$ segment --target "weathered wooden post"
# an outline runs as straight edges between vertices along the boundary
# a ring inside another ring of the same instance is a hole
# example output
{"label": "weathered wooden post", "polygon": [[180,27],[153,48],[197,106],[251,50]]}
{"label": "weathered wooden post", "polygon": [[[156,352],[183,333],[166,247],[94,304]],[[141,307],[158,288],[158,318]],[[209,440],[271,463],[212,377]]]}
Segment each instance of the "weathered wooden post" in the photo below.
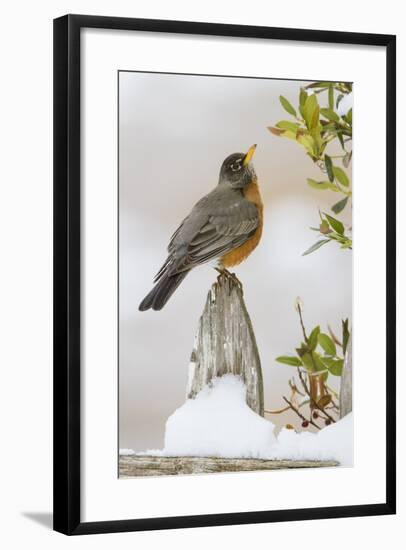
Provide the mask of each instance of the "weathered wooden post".
{"label": "weathered wooden post", "polygon": [[187,388],[187,398],[194,398],[202,388],[214,378],[228,374],[239,375],[247,387],[246,401],[250,408],[260,415],[264,416],[264,401],[263,380],[260,359],[252,324],[244,301],[242,286],[236,278],[221,274],[211,288],[208,294],[204,310],[200,318],[194,346],[191,356],[189,378]]}
{"label": "weathered wooden post", "polygon": [[342,374],[341,378],[340,397],[340,418],[342,418],[352,411],[352,334],[349,339],[344,360],[344,365]]}

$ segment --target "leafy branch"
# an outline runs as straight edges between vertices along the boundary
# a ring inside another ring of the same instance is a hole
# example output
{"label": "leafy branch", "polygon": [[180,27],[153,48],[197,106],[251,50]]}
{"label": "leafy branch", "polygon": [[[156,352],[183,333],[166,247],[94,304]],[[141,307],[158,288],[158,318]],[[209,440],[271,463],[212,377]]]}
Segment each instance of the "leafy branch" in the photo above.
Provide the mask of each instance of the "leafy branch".
{"label": "leafy branch", "polygon": [[340,244],[340,248],[345,249],[352,249],[352,239],[349,235],[345,233],[345,227],[341,221],[325,213],[319,213],[321,222],[319,227],[311,227],[310,229],[319,233],[324,238],[318,241],[305,251],[302,255],[307,255],[313,252],[329,242],[334,241]]}
{"label": "leafy branch", "polygon": [[[350,164],[352,157],[352,108],[345,108],[345,99],[352,91],[352,84],[339,82],[314,82],[299,91],[299,103],[297,110],[284,96],[280,96],[280,103],[285,110],[294,120],[281,120],[273,126],[268,128],[272,134],[292,140],[305,149],[307,155],[320,169],[325,176],[319,180],[307,178],[307,184],[311,187],[320,191],[329,190],[340,194],[341,198],[331,206],[332,213],[339,215],[351,201],[352,197],[350,179],[346,171]],[[304,254],[310,254],[328,242],[335,241],[339,243],[342,248],[352,248],[352,240],[342,232],[336,230],[327,219],[328,233],[320,231],[320,235],[324,238],[308,249]],[[327,147],[334,142],[339,142],[342,154],[337,155],[327,154]],[[327,94],[327,103],[322,107],[318,97],[323,93]],[[342,224],[333,218],[334,222]],[[342,166],[337,165],[341,161]]]}
{"label": "leafy branch", "polygon": [[[340,409],[334,399],[338,396],[327,384],[327,380],[330,375],[341,377],[344,363],[344,358],[349,338],[348,319],[342,321],[342,337],[340,341],[329,326],[327,332],[322,333],[319,326],[314,327],[309,335],[304,324],[302,311],[303,307],[300,299],[298,298],[295,306],[298,313],[303,339],[299,346],[295,349],[296,355],[286,355],[277,357],[276,361],[282,364],[295,367],[299,377],[299,381],[303,391],[299,390],[294,377],[289,382],[291,393],[290,398],[282,396],[283,400],[287,403],[287,407],[276,410],[265,410],[269,414],[280,414],[291,409],[302,421],[302,427],[306,428],[310,424],[319,429],[321,428],[314,420],[322,419],[328,425],[336,421]],[[309,413],[307,417],[302,409],[307,404],[309,408]],[[299,396],[306,398],[299,401]]]}

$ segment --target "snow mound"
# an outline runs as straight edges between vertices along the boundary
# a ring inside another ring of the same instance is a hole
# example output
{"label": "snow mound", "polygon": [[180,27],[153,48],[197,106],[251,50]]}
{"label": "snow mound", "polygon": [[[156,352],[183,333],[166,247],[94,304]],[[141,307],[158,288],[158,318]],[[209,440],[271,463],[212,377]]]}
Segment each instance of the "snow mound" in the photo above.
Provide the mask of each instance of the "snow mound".
{"label": "snow mound", "polygon": [[277,442],[273,433],[274,425],[251,410],[246,403],[246,387],[239,377],[229,374],[212,380],[211,384],[203,388],[195,398],[188,400],[168,418],[166,425],[164,456],[210,456],[230,458],[240,457],[249,458],[267,458],[270,448]]}
{"label": "snow mound", "polygon": [[[146,450],[135,454],[151,456],[183,456],[237,458],[258,458],[280,460],[337,460],[343,467],[353,466],[353,418],[352,414],[316,433],[307,431],[299,432],[283,428],[276,439],[274,432],[274,424],[251,410],[246,403],[246,388],[240,377],[229,374],[219,378],[213,379],[211,383],[201,390],[195,399],[189,399],[170,416],[166,423],[165,442],[164,449]],[[119,454],[133,454],[130,449],[122,449]]]}
{"label": "snow mound", "polygon": [[335,460],[339,462],[341,466],[347,467],[353,465],[353,419],[352,412],[336,423],[324,428],[317,433],[305,432],[298,433],[293,430],[286,429],[282,429],[278,436],[276,445],[269,452],[269,458],[278,459],[305,460]]}

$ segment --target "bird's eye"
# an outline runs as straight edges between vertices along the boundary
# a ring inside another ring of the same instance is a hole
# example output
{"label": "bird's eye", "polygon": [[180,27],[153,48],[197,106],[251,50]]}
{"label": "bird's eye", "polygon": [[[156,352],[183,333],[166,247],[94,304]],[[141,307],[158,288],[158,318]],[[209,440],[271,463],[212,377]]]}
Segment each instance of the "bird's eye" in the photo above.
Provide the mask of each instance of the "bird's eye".
{"label": "bird's eye", "polygon": [[237,161],[231,164],[230,167],[233,172],[239,171],[240,170],[242,166],[241,164],[241,160],[237,160]]}

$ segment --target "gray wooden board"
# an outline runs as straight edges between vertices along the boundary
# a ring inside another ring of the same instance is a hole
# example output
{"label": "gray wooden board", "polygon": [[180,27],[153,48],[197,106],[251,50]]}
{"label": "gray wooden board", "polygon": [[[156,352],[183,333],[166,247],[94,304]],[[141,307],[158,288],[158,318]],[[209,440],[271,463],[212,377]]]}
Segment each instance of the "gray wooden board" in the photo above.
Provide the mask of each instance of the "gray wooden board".
{"label": "gray wooden board", "polygon": [[119,473],[122,478],[146,476],[173,475],[183,474],[214,473],[259,471],[301,468],[309,468],[334,467],[340,464],[333,460],[326,461],[290,460],[249,459],[237,458],[201,457],[173,457],[121,455],[119,461]]}

